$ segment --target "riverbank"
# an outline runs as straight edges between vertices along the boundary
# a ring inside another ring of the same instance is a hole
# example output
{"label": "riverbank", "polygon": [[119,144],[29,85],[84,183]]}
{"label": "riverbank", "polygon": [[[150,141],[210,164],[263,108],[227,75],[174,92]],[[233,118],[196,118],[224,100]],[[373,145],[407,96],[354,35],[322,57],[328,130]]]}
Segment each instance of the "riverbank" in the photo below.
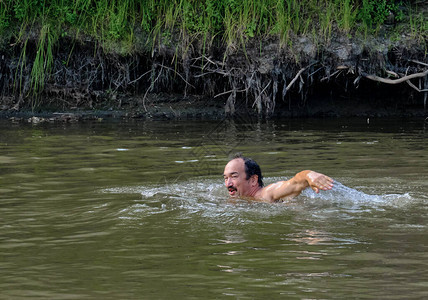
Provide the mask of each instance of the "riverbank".
{"label": "riverbank", "polygon": [[[150,29],[135,21],[129,22],[130,14],[125,17],[127,26],[114,37],[110,35],[98,35],[88,30],[79,34],[70,20],[58,21],[60,31],[55,31],[54,23],[40,21],[17,31],[11,26],[3,31],[0,54],[0,109],[7,114],[22,112],[38,113],[59,112],[75,113],[92,111],[113,112],[124,116],[177,118],[218,117],[244,112],[266,117],[377,115],[393,116],[424,115],[426,110],[428,83],[427,38],[428,3],[416,1],[402,7],[390,7],[388,11],[392,16],[378,20],[381,12],[374,10],[368,14],[372,20],[361,18],[361,12],[370,8],[358,2],[343,1],[353,5],[353,13],[342,11],[340,15],[332,13],[346,8],[331,6],[333,2],[327,1],[320,8],[308,0],[307,5],[288,7],[289,15],[284,7],[276,7],[285,14],[272,21],[265,15],[249,20],[242,18],[240,7],[231,12],[227,5],[212,8],[218,24],[212,28],[191,27],[188,20],[196,20],[197,7],[179,6],[173,24],[151,22]],[[171,1],[164,1],[163,11],[154,4],[146,9],[166,18]],[[267,11],[267,0],[253,3],[239,4]],[[288,26],[281,29],[269,24],[274,24],[288,19]],[[352,19],[346,28],[343,20],[347,16]],[[231,13],[242,19],[233,21]]]}
{"label": "riverbank", "polygon": [[18,111],[12,110],[6,110],[0,111],[0,119],[6,119],[14,123],[29,123],[33,124],[54,123],[71,123],[89,121],[122,120],[223,120],[231,117],[239,122],[253,122],[257,120],[268,118],[272,120],[279,119],[318,118],[341,119],[345,118],[364,119],[412,119],[427,123],[428,119],[425,111],[417,107],[392,106],[388,107],[378,104],[371,104],[366,101],[354,101],[352,105],[342,98],[313,100],[305,106],[292,109],[278,109],[272,114],[268,116],[261,115],[249,107],[238,107],[234,115],[226,114],[224,108],[224,103],[201,97],[195,97],[189,96],[184,99],[182,95],[163,95],[156,94],[147,96],[149,104],[145,110],[140,108],[138,103],[142,101],[141,97],[136,97],[127,100],[128,105],[134,106],[121,108],[107,107],[96,109],[81,109],[39,110],[35,111],[23,109]]}

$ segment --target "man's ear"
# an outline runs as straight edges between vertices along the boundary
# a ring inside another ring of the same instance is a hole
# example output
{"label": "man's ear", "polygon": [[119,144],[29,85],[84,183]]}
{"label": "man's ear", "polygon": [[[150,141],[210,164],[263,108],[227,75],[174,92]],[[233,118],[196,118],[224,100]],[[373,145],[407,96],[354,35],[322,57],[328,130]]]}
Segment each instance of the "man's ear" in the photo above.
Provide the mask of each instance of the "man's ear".
{"label": "man's ear", "polygon": [[251,181],[251,185],[254,186],[258,185],[258,175],[254,174],[255,175],[252,175],[250,179]]}

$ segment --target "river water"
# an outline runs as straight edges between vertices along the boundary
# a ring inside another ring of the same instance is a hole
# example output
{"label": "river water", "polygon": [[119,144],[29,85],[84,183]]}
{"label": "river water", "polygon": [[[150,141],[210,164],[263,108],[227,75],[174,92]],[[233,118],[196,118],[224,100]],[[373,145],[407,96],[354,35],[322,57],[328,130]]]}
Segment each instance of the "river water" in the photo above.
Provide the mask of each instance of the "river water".
{"label": "river water", "polygon": [[[15,124],[8,120],[0,120],[0,299],[267,299],[423,299],[428,293],[428,129],[423,120],[395,120],[357,119],[311,120],[307,119],[258,121],[243,118],[236,120],[196,121],[104,120],[71,124],[45,123],[36,125],[24,122]],[[333,190],[316,194],[309,190],[288,203],[271,204],[229,200],[223,183],[222,172],[230,154],[239,151],[255,159],[261,165],[266,184],[290,177],[304,169],[313,169],[333,177],[336,182]]]}

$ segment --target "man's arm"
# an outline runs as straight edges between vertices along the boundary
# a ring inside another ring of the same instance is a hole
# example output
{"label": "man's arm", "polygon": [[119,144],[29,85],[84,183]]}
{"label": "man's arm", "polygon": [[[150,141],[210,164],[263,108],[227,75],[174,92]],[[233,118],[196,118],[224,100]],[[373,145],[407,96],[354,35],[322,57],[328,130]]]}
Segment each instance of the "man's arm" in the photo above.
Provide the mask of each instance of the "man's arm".
{"label": "man's arm", "polygon": [[323,174],[309,170],[305,170],[298,173],[292,178],[287,181],[282,181],[269,185],[262,189],[260,197],[264,199],[270,201],[277,201],[282,198],[291,198],[299,195],[305,188],[310,187],[317,193],[321,190],[328,190],[332,189],[333,185],[333,179]]}

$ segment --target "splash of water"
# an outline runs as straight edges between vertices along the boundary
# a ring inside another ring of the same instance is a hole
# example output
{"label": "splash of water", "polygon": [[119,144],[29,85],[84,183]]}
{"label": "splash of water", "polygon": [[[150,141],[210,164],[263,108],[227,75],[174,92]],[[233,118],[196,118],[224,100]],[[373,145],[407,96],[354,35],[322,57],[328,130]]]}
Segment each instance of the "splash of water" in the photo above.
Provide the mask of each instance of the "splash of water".
{"label": "splash of water", "polygon": [[[398,204],[408,203],[412,201],[412,197],[408,193],[404,194],[371,195],[346,186],[337,181],[331,191],[322,191],[317,194],[310,189],[304,190],[300,196],[291,202],[270,204],[257,202],[239,201],[230,202],[223,184],[213,179],[203,179],[170,184],[129,187],[119,187],[106,189],[102,192],[111,193],[124,193],[141,194],[141,199],[127,207],[120,212],[120,217],[124,219],[171,212],[172,211],[183,211],[183,218],[196,214],[204,218],[210,218],[227,222],[247,222],[253,218],[248,218],[248,214],[256,214],[258,219],[265,219],[286,212],[303,210],[309,206],[314,206],[327,208],[362,209],[360,208],[380,209],[385,206],[394,206]],[[277,181],[277,178],[267,178],[267,181]]]}
{"label": "splash of water", "polygon": [[376,195],[368,194],[353,188],[348,187],[339,182],[335,181],[333,190],[327,191],[322,191],[317,194],[310,189],[307,189],[302,192],[302,196],[306,197],[306,198],[315,200],[324,204],[348,206],[356,207],[365,206],[369,206],[373,208],[378,208],[382,206],[395,206],[404,205],[413,201],[413,199],[409,193],[399,194],[390,194]]}

